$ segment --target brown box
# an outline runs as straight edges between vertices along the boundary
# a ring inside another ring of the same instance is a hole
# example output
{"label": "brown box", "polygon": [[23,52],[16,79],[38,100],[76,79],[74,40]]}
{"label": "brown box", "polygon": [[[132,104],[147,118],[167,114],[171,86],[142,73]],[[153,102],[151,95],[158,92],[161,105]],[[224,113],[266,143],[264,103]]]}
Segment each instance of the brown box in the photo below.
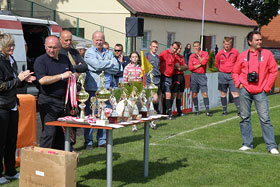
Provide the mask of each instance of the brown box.
{"label": "brown box", "polygon": [[76,187],[76,172],[78,156],[77,153],[70,152],[53,149],[36,147],[27,147],[22,149],[21,157],[20,170],[20,176],[19,187],[36,187],[38,186],[43,187]]}

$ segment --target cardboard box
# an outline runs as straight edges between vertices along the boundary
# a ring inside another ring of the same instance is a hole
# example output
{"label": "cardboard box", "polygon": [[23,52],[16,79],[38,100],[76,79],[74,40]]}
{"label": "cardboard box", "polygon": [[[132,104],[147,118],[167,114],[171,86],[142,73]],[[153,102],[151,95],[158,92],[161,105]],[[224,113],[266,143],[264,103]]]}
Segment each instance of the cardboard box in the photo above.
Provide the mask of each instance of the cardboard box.
{"label": "cardboard box", "polygon": [[27,147],[22,149],[21,157],[20,170],[20,176],[19,187],[36,187],[38,186],[43,187],[76,187],[76,172],[78,156],[77,153],[70,152],[53,149],[36,147]]}

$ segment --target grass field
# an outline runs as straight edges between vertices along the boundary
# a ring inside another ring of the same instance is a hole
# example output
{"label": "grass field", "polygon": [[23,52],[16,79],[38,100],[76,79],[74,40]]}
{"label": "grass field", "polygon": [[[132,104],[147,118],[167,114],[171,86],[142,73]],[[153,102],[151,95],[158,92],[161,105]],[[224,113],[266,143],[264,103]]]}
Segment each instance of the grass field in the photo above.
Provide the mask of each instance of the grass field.
{"label": "grass field", "polygon": [[[154,130],[150,129],[149,164],[149,177],[143,178],[143,144],[144,132],[143,125],[139,125],[139,131],[136,133],[132,133],[130,128],[117,129],[113,131],[114,142],[113,153],[113,186],[118,187],[127,186],[132,187],[143,186],[152,187],[219,186],[252,186],[273,187],[280,186],[280,155],[272,155],[267,152],[262,136],[260,124],[254,107],[253,105],[252,120],[254,143],[254,149],[249,151],[244,152],[237,150],[241,147],[242,141],[239,126],[239,119],[236,114],[236,110],[234,105],[230,104],[228,110],[230,115],[226,116],[221,116],[221,107],[210,109],[214,113],[214,117],[207,117],[203,114],[196,116],[189,114],[171,121],[166,120],[158,122],[158,129]],[[77,174],[77,187],[101,187],[106,186],[106,149],[102,148],[95,148],[91,151],[82,150],[83,138],[81,135],[75,148],[81,152],[78,165]],[[274,126],[275,136],[278,146],[280,142],[280,95],[269,96],[270,114],[271,120]],[[18,186],[18,180],[13,182],[3,186]]]}

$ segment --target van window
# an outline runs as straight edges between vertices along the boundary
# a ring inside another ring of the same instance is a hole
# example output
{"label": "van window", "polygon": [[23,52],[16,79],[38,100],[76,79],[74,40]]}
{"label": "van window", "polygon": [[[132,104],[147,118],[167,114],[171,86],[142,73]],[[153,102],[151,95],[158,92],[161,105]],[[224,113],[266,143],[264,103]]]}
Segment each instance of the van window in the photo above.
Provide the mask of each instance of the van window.
{"label": "van window", "polygon": [[50,35],[50,32],[47,26],[43,25],[35,25],[24,23],[22,23],[23,32],[25,41],[27,45],[27,69],[31,70],[33,73],[33,67],[35,59],[39,56],[45,53],[45,48],[44,46],[45,38]]}

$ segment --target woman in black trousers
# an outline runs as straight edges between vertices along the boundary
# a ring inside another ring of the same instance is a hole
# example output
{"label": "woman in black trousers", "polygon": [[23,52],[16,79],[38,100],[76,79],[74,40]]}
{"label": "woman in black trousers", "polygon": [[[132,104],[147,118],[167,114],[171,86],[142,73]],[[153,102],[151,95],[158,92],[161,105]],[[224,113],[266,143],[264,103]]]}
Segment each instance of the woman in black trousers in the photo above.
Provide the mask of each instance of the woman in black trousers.
{"label": "woman in black trousers", "polygon": [[[32,82],[35,77],[31,75],[29,70],[23,72],[17,73],[17,66],[15,61],[12,56],[15,46],[14,40],[11,35],[7,34],[0,33],[0,184],[3,184],[9,182],[9,179],[18,179],[19,175],[15,168],[15,155],[17,139],[18,127],[18,118],[19,120],[18,107],[19,103],[16,94],[16,88],[24,86],[24,82]],[[5,171],[5,176],[3,176],[3,159],[4,157]]]}

